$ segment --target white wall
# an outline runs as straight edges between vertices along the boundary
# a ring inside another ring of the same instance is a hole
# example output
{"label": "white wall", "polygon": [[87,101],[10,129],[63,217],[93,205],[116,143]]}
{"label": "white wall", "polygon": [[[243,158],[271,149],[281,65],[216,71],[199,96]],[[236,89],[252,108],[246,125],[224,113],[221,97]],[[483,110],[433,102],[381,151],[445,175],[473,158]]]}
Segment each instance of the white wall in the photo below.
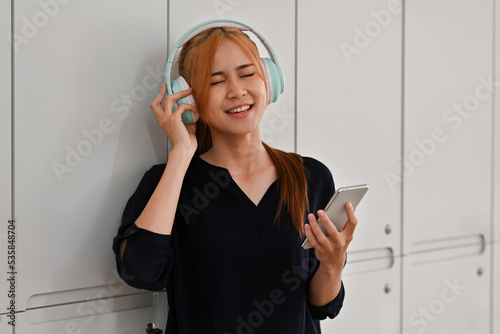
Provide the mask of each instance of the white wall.
{"label": "white wall", "polygon": [[[0,5],[0,107],[0,185],[0,217],[1,221],[0,226],[0,247],[2,256],[0,258],[0,267],[4,273],[8,271],[8,262],[12,263],[16,259],[8,257],[8,247],[8,221],[12,219],[11,188],[11,53],[9,41],[7,37],[11,30],[11,2],[6,0],[1,0]],[[10,303],[13,299],[8,296],[11,284],[5,278],[0,281],[0,290],[3,294],[0,298],[0,333],[10,333],[12,328],[8,323],[9,319],[6,315],[9,311]]]}
{"label": "white wall", "polygon": [[500,334],[500,280],[497,278],[500,277],[500,265],[498,264],[498,260],[500,257],[500,242],[497,241],[493,246],[492,259],[493,268],[492,271],[492,285],[493,293],[491,294],[492,298],[492,334]]}
{"label": "white wall", "polygon": [[[286,77],[286,92],[271,106],[261,125],[263,137],[272,146],[320,159],[332,170],[337,186],[368,182],[371,188],[357,211],[360,222],[350,249],[344,275],[347,295],[343,312],[335,319],[322,322],[323,332],[384,333],[500,333],[500,271],[498,263],[500,244],[500,123],[498,90],[477,87],[492,74],[495,53],[496,82],[500,76],[500,51],[493,47],[493,30],[500,46],[500,3],[483,0],[407,0],[404,10],[396,0],[318,1],[183,0],[138,2],[112,0],[108,2],[52,0],[14,2],[14,27],[17,38],[14,51],[14,116],[11,120],[11,51],[7,36],[10,32],[11,1],[0,0],[0,217],[0,271],[7,267],[7,220],[12,218],[11,203],[14,199],[17,240],[16,333],[141,333],[151,320],[164,327],[167,309],[165,295],[135,290],[117,280],[111,245],[125,203],[148,166],[166,159],[167,143],[149,108],[162,80],[168,50],[189,27],[209,19],[225,18],[243,21],[263,34],[275,50]],[[0,333],[14,332],[5,315],[9,300],[4,292],[0,296]],[[11,180],[11,124],[14,128],[14,180]],[[456,104],[470,104],[461,115],[448,110]],[[7,291],[7,281],[1,279],[0,290]],[[14,181],[14,198],[11,193],[10,181]]]}
{"label": "white wall", "polygon": [[[492,88],[485,84],[492,76],[493,7],[491,1],[424,1],[407,2],[405,14],[404,117],[404,155],[405,167],[403,201],[403,254],[407,256],[403,261],[402,322],[404,331],[408,333],[442,333],[445,329],[453,332],[490,333],[490,247],[484,247],[491,243],[492,168]],[[447,290],[449,281],[463,288],[455,295]],[[480,277],[477,270],[482,270]]]}
{"label": "white wall", "polygon": [[[119,296],[140,293],[118,281],[110,242],[116,232],[126,202],[144,171],[154,163],[166,160],[166,141],[149,108],[149,104],[159,89],[166,57],[166,45],[158,42],[167,39],[166,3],[162,1],[142,3],[115,1],[91,1],[79,2],[31,1],[15,3],[15,32],[23,36],[26,42],[15,47],[15,204],[18,238],[18,286],[16,297],[18,314],[16,330],[20,333],[43,333],[73,331],[93,332],[91,328],[116,328],[117,332],[138,333],[150,321],[165,322],[166,314],[156,315],[152,311],[158,305],[158,294],[143,292],[135,298]],[[137,312],[118,312],[143,307]]]}
{"label": "white wall", "polygon": [[[500,260],[500,205],[498,204],[500,201],[500,90],[496,88],[494,102],[494,152],[494,181],[493,206],[493,238],[494,242],[493,247],[492,259],[493,273],[492,278],[493,282],[492,307],[493,324],[492,333],[496,334],[500,334]],[[495,80],[497,83],[500,79],[500,0],[495,0],[495,46],[494,50],[495,56]]]}
{"label": "white wall", "polygon": [[[360,223],[350,248],[344,281],[348,296],[341,318],[323,322],[323,331],[328,332],[365,332],[396,333],[399,328],[400,290],[400,262],[394,259],[400,254],[400,230],[401,202],[400,177],[387,181],[386,175],[389,170],[397,174],[398,160],[401,150],[401,85],[402,21],[401,8],[393,13],[388,11],[386,1],[359,1],[353,2],[331,1],[318,2],[313,5],[308,1],[298,1],[297,117],[297,149],[299,154],[315,157],[326,164],[332,171],[337,187],[364,183],[368,183],[371,188],[357,210]],[[384,27],[379,26],[372,13],[373,9],[377,16],[384,16]],[[375,30],[371,37],[357,32],[368,28]],[[351,321],[362,312],[364,321]],[[383,292],[387,284],[391,289],[390,293]]]}
{"label": "white wall", "polygon": [[405,22],[405,91],[404,156],[408,171],[405,175],[404,194],[404,253],[426,250],[436,246],[427,243],[453,238],[472,236],[481,236],[490,242],[491,218],[491,169],[492,161],[491,148],[492,92],[484,84],[492,75],[492,47],[493,29],[491,1],[424,1],[409,2],[406,9]]}

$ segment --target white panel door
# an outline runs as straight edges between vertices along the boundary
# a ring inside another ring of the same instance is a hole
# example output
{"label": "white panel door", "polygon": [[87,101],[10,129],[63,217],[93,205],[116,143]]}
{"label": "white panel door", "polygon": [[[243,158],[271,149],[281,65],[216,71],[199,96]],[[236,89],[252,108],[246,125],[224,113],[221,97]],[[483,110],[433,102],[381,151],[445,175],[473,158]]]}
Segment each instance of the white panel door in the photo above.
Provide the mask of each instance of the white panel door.
{"label": "white panel door", "polygon": [[493,258],[492,262],[493,266],[493,276],[492,274],[493,281],[492,310],[493,311],[492,318],[493,318],[492,325],[493,326],[492,330],[492,334],[500,334],[500,242],[493,243]]}
{"label": "white panel door", "polygon": [[491,252],[490,245],[484,247],[484,244],[439,251],[427,252],[405,257],[403,263],[403,290],[402,301],[403,305],[402,320],[404,334],[424,333],[431,334],[453,333],[462,334],[490,334],[490,326],[491,272],[490,267]]}
{"label": "white panel door", "polygon": [[492,1],[423,0],[419,1],[408,1],[405,15],[404,134],[404,235],[403,239],[404,253],[442,247],[438,243],[460,238],[490,239],[491,204],[492,100],[492,29]]}
{"label": "white panel door", "polygon": [[[495,159],[494,164],[494,179],[495,183],[494,188],[493,206],[494,210],[493,214],[494,220],[493,233],[494,231],[493,258],[492,262],[493,266],[493,294],[492,299],[493,309],[492,334],[500,334],[500,205],[498,204],[500,201],[500,90],[496,89],[495,94],[494,117],[495,121],[494,132],[494,136],[495,140],[494,145],[495,150],[494,155]],[[495,67],[496,71],[495,76],[495,81],[500,81],[500,0],[495,0],[495,7],[496,11],[495,16],[495,25],[496,29],[495,34]]]}
{"label": "white panel door", "polygon": [[350,250],[371,249],[390,246],[397,255],[400,251],[400,179],[398,167],[401,150],[401,81],[402,23],[401,6],[390,6],[387,1],[366,1],[353,2],[337,1],[323,1],[312,5],[307,1],[298,1],[298,35],[297,108],[298,112],[297,137],[298,153],[317,158],[326,164],[332,171],[337,187],[364,183],[368,183],[371,188],[359,206],[357,212],[359,224]]}
{"label": "white panel door", "polygon": [[6,322],[4,316],[1,316],[0,325],[0,333],[4,334],[14,334],[13,327]]}
{"label": "white panel door", "polygon": [[[159,329],[165,330],[167,310],[166,292],[155,293],[149,292],[137,294],[133,296],[126,296],[108,299],[101,299],[95,300],[89,299],[69,304],[53,306],[48,308],[32,309],[17,315],[16,333],[34,334],[38,333],[51,334],[73,334],[95,333],[132,334],[145,333],[145,328],[148,323],[155,323]],[[132,308],[131,305],[141,303],[140,307]],[[120,286],[115,284],[114,288]]]}
{"label": "white panel door", "polygon": [[[11,203],[12,196],[11,187],[11,51],[9,39],[11,30],[11,1],[4,0],[0,0],[0,110],[0,206],[0,269],[2,273],[10,272],[9,263],[15,265],[15,258],[7,256],[15,256],[15,249],[9,250],[8,228],[9,222],[12,218]],[[6,316],[2,315],[8,312],[8,308],[11,307],[10,301],[16,301],[8,296],[11,284],[7,279],[0,279],[0,291],[2,291],[2,295],[0,295],[0,328],[8,328],[7,326],[3,327],[3,323],[7,324],[9,320]],[[11,230],[11,242],[15,242],[14,236],[15,230]],[[15,247],[15,244],[10,247]]]}
{"label": "white panel door", "polygon": [[[401,267],[401,258],[383,257],[376,260],[366,261],[357,261],[355,254],[350,254],[350,259],[344,270],[343,280],[346,291],[346,296],[342,310],[336,318],[321,321],[322,332],[325,334],[344,333],[396,334],[400,334],[400,311],[401,307],[400,300],[401,287],[400,283]],[[357,322],[356,319],[363,319]]]}
{"label": "white panel door", "polygon": [[[171,49],[177,41],[187,30],[200,23],[214,19],[225,19],[236,20],[248,25],[260,33],[266,39],[273,49],[278,59],[285,76],[285,89],[283,94],[278,98],[277,102],[270,105],[261,122],[261,133],[263,141],[273,147],[288,151],[294,151],[295,127],[295,89],[294,85],[295,69],[295,2],[290,0],[276,1],[256,0],[252,1],[234,0],[218,0],[214,1],[194,0],[171,0],[170,5],[169,45]],[[262,57],[268,57],[264,48],[258,41],[257,44]]]}
{"label": "white panel door", "polygon": [[[500,203],[500,88],[495,90],[494,120],[495,118],[494,137],[495,140],[494,145],[495,150],[494,155],[495,159],[494,164],[494,179],[495,183],[493,203],[494,211],[494,240],[500,241],[500,205],[497,203]],[[500,82],[500,1],[496,0],[495,5],[496,12],[495,19],[495,29],[496,27],[495,36],[495,67],[496,72],[495,75],[495,81]]]}
{"label": "white panel door", "polygon": [[[34,1],[15,2],[15,31],[26,39],[26,43],[19,44],[15,57],[15,192],[18,233],[18,310],[28,310],[35,299],[37,308],[46,307],[53,296],[57,296],[57,305],[139,292],[135,289],[103,290],[107,295],[99,295],[100,288],[115,280],[115,261],[110,244],[118,228],[124,207],[146,169],[153,164],[166,159],[166,140],[149,107],[162,82],[166,56],[167,18],[167,2],[158,0],[142,3],[131,1],[96,1],[72,2],[59,0],[50,2]],[[140,299],[129,304],[142,305]],[[130,321],[135,321],[132,311]]]}

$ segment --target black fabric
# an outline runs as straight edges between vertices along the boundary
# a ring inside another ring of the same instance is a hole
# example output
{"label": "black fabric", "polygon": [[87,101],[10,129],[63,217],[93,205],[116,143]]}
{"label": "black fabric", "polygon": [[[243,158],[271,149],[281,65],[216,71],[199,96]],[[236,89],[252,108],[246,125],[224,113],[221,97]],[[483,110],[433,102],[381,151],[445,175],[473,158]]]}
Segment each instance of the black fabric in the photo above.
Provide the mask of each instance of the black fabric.
{"label": "black fabric", "polygon": [[[136,227],[134,223],[141,213],[162,175],[165,165],[156,165],[146,172],[137,189],[126,205],[121,225],[113,243],[119,274],[130,286],[157,291],[166,288],[169,306],[166,334],[197,334],[201,333],[234,334],[282,333],[293,334],[320,334],[319,319],[335,317],[341,309],[344,297],[343,285],[338,297],[323,307],[314,307],[307,303],[308,284],[319,265],[313,250],[304,250],[300,247],[303,240],[293,226],[288,214],[283,213],[279,225],[273,223],[278,203],[277,181],[271,185],[258,205],[254,204],[235,183],[226,169],[207,163],[198,156],[194,156],[185,176],[171,235],[161,235]],[[308,193],[311,213],[324,208],[334,192],[334,180],[328,168],[315,159],[304,157],[304,165],[308,179]],[[124,238],[128,239],[122,262],[118,256],[120,243]]]}

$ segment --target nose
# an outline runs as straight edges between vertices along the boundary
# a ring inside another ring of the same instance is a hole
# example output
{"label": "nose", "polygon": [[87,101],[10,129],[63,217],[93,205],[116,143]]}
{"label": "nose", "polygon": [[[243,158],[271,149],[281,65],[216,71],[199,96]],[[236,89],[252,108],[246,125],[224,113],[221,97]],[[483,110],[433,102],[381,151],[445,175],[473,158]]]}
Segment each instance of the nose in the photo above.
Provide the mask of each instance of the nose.
{"label": "nose", "polygon": [[240,81],[236,79],[232,79],[234,80],[229,80],[227,88],[228,90],[227,95],[228,99],[235,99],[240,98],[248,93]]}

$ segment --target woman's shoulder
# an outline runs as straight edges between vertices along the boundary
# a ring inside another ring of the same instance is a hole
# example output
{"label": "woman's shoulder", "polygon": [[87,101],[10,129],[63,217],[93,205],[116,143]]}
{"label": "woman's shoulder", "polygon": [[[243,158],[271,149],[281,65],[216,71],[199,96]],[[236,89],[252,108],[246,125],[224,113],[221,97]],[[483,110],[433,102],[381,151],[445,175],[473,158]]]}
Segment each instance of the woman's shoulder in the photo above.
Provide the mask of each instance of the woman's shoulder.
{"label": "woman's shoulder", "polygon": [[156,187],[160,180],[166,165],[166,163],[161,163],[159,164],[155,164],[150,167],[143,173],[142,178],[138,186],[138,190],[149,192],[153,191]]}
{"label": "woman's shoulder", "polygon": [[310,173],[311,173],[316,176],[323,177],[332,177],[332,174],[330,170],[325,164],[318,160],[314,158],[306,156],[301,156],[303,161],[303,164],[306,170]]}
{"label": "woman's shoulder", "polygon": [[[151,184],[155,186],[158,184],[163,174],[166,167],[166,163],[159,163],[153,165],[148,169],[146,171],[143,176],[143,181]],[[198,169],[206,167],[202,165],[203,160],[196,155],[194,155],[186,172],[186,174],[192,174],[198,172],[192,168]]]}
{"label": "woman's shoulder", "polygon": [[317,159],[310,157],[302,157],[305,171],[307,177],[308,191],[308,196],[310,207],[310,211],[314,212],[319,209],[323,209],[329,201],[335,190],[335,183],[332,174],[327,166]]}
{"label": "woman's shoulder", "polygon": [[161,178],[162,175],[166,166],[166,163],[158,163],[160,164],[155,164],[153,165],[145,172],[144,177],[146,178],[153,179],[157,179]]}

